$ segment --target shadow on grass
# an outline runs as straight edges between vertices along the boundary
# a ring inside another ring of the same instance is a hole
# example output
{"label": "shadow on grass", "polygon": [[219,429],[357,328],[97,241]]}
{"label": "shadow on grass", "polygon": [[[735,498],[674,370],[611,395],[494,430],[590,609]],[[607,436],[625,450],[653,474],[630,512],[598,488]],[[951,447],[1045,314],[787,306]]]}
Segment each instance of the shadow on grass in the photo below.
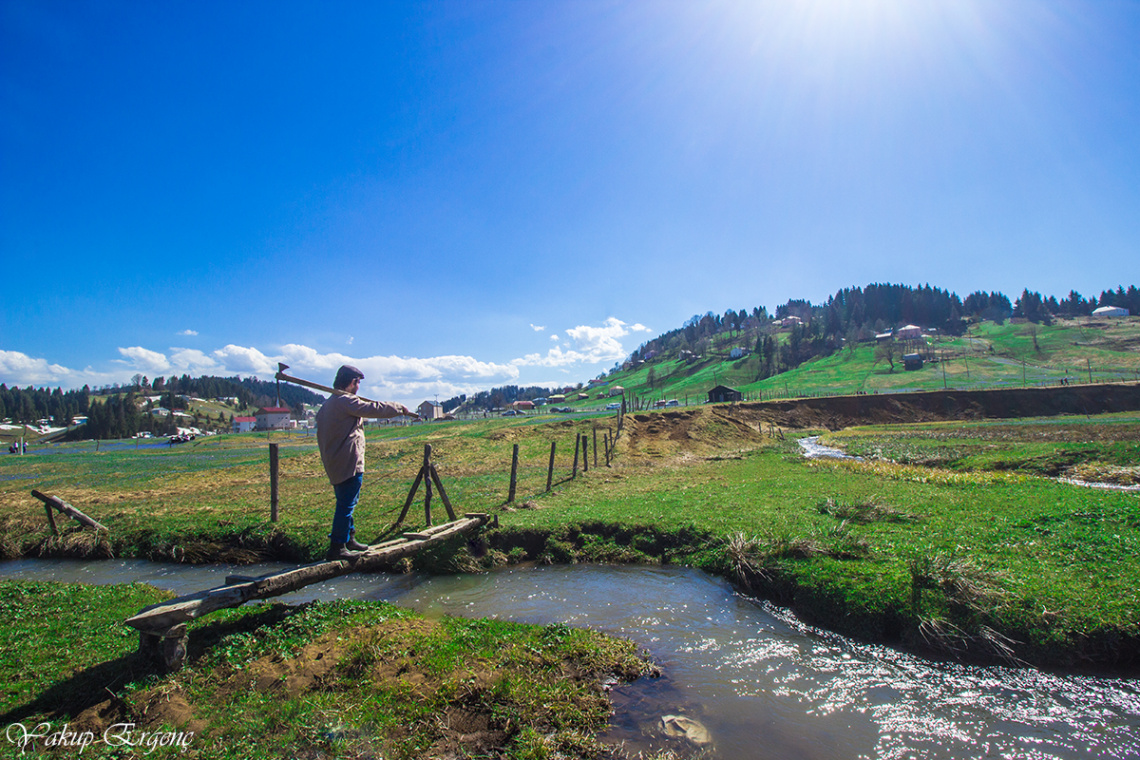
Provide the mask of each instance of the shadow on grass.
{"label": "shadow on grass", "polygon": [[[102,702],[116,697],[115,690],[127,684],[162,675],[163,671],[156,662],[136,650],[122,656],[81,670],[51,686],[30,702],[12,709],[0,716],[0,725],[7,725],[34,716],[72,719],[84,711]],[[251,632],[263,626],[275,625],[301,611],[302,607],[275,604],[233,619],[205,623],[191,629],[187,650],[187,665],[191,666],[226,637],[234,634]]]}

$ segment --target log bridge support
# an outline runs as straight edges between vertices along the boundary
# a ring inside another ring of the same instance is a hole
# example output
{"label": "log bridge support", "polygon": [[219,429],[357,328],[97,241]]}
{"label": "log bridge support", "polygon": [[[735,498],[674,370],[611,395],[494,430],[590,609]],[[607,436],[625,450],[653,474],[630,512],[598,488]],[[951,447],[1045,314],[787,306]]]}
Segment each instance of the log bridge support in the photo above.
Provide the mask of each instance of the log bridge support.
{"label": "log bridge support", "polygon": [[49,495],[33,489],[30,494],[44,503],[47,516],[53,535],[58,535],[59,531],[52,510],[54,509],[70,517],[85,526],[97,531],[99,530],[108,531],[105,527],[68,503],[57,497]]}
{"label": "log bridge support", "polygon": [[177,671],[184,665],[188,641],[187,623],[216,610],[239,606],[248,601],[264,599],[288,593],[312,584],[350,573],[376,569],[417,553],[424,548],[479,529],[492,520],[491,515],[469,512],[463,518],[419,531],[406,533],[400,538],[373,545],[352,560],[324,561],[255,578],[230,576],[226,585],[148,606],[124,622],[140,632],[139,651],[156,659],[167,672]]}

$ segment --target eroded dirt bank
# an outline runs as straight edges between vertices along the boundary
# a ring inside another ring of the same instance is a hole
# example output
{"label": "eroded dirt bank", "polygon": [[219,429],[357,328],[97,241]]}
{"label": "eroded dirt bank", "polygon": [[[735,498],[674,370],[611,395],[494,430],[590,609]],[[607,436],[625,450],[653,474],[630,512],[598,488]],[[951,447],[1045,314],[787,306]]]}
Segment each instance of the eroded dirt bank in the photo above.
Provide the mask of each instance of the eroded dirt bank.
{"label": "eroded dirt bank", "polygon": [[1001,419],[1070,414],[1088,415],[1140,410],[1140,384],[1083,385],[1041,388],[983,390],[979,391],[942,391],[829,397],[743,403],[733,406],[734,417],[789,427],[824,427],[834,430],[855,425],[903,423],[955,420]]}
{"label": "eroded dirt bank", "polygon": [[707,456],[736,445],[745,446],[760,440],[770,425],[781,428],[825,428],[833,431],[857,425],[896,424],[961,420],[1001,419],[1054,416],[1067,414],[1088,415],[1140,410],[1140,383],[974,391],[945,391],[826,397],[724,404],[628,414],[624,425],[628,434],[622,445],[631,455],[653,459],[683,455]]}

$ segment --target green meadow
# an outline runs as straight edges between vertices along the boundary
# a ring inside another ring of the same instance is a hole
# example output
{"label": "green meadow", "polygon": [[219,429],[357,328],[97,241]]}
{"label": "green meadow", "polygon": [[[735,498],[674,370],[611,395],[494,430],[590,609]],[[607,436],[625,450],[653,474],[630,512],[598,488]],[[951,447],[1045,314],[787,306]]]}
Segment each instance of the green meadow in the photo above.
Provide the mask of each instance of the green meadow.
{"label": "green meadow", "polygon": [[[1109,321],[1082,318],[1056,321],[1051,325],[985,321],[972,324],[962,336],[932,334],[923,343],[929,360],[921,370],[905,371],[901,356],[911,348],[897,343],[893,366],[875,356],[874,342],[852,342],[828,356],[816,357],[794,368],[781,368],[779,374],[764,378],[755,355],[733,360],[728,357],[734,347],[752,349],[758,333],[720,334],[711,339],[708,354],[691,364],[667,353],[635,369],[615,372],[607,377],[608,385],[621,385],[630,395],[650,399],[676,399],[682,404],[704,402],[708,389],[721,383],[741,391],[750,399],[862,393],[882,393],[950,389],[973,390],[1060,384],[1134,381],[1140,378],[1140,317]],[[790,333],[786,330],[773,333],[778,345],[786,344]],[[591,400],[576,403],[591,407],[598,402]]]}
{"label": "green meadow", "polygon": [[[475,558],[461,545],[441,569],[481,570],[516,562],[682,562],[733,578],[752,592],[786,602],[810,620],[843,632],[966,656],[1065,665],[1114,665],[1135,658],[1140,570],[1128,560],[1137,550],[1140,498],[1135,492],[1086,488],[1053,479],[1067,477],[1128,485],[1138,481],[1140,422],[1132,415],[1018,421],[853,428],[827,438],[866,461],[804,460],[794,439],[806,431],[783,431],[775,438],[731,419],[731,406],[629,415],[611,466],[605,466],[604,442],[616,429],[617,417],[504,419],[370,430],[365,494],[357,514],[358,534],[371,542],[426,523],[421,488],[402,526],[394,526],[428,445],[456,511],[493,513],[500,526],[486,534],[488,551]],[[206,438],[172,448],[104,450],[97,453],[73,443],[50,453],[5,459],[0,464],[0,485],[10,506],[0,525],[5,556],[129,556],[183,562],[312,561],[324,552],[331,509],[330,492],[311,435],[273,433],[281,454],[279,521],[269,522],[268,441],[264,434]],[[53,536],[32,487],[61,497],[108,527],[106,535],[70,527]],[[599,445],[574,472],[574,440],[582,434]],[[516,500],[507,504],[512,450],[519,446]],[[431,507],[435,522],[447,519],[438,494]],[[548,473],[551,444],[555,445],[555,468]],[[402,567],[430,569],[419,559]]]}
{"label": "green meadow", "polygon": [[[457,512],[490,512],[498,521],[477,546],[458,540],[441,552],[398,563],[393,572],[482,572],[518,563],[685,563],[731,579],[744,591],[788,605],[809,622],[861,638],[960,659],[1132,674],[1140,660],[1140,492],[1074,486],[1062,477],[1130,485],[1140,482],[1140,414],[858,427],[835,432],[782,429],[756,422],[757,407],[714,406],[627,415],[608,467],[604,444],[617,429],[617,416],[504,418],[369,430],[366,487],[357,515],[358,535],[372,541],[426,523],[421,489],[403,526],[395,526],[427,446]],[[137,635],[121,621],[166,594],[145,586],[100,587],[7,581],[0,584],[0,671],[7,722],[54,721],[95,728],[130,719],[155,731],[196,732],[191,757],[276,756],[296,747],[346,758],[380,745],[390,757],[443,757],[491,750],[509,758],[617,757],[593,739],[609,711],[597,683],[608,678],[635,678],[652,667],[625,642],[562,626],[528,627],[489,621],[429,621],[389,605],[365,603],[249,606],[193,621],[186,669],[162,676],[136,653]],[[311,561],[323,555],[333,502],[311,434],[299,432],[207,437],[179,446],[135,447],[135,442],[59,444],[38,454],[0,459],[0,492],[9,507],[0,518],[0,546],[5,556],[141,557],[176,562]],[[107,526],[98,535],[58,517],[62,534],[53,536],[33,488],[58,496]],[[796,439],[814,432],[863,459],[804,459]],[[280,450],[279,521],[270,522],[268,444]],[[516,499],[507,501],[514,447],[520,450]],[[574,441],[584,434],[591,447],[575,468]],[[446,519],[438,493],[431,507],[434,521]],[[119,756],[101,744],[85,756]]]}

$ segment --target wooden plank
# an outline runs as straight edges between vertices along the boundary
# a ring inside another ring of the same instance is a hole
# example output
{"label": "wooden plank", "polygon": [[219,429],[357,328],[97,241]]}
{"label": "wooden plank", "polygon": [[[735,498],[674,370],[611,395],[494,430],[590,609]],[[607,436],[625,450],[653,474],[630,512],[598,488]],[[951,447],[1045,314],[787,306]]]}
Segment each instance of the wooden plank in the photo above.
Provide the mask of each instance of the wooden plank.
{"label": "wooden plank", "polygon": [[[442,524],[427,527],[419,531],[410,532],[406,532],[401,535],[407,538],[417,538],[426,539],[442,531],[451,529],[454,523],[442,523]],[[472,518],[477,518],[481,515],[478,513],[474,513],[465,515],[465,519]]]}
{"label": "wooden plank", "polygon": [[324,561],[236,584],[219,587],[188,595],[147,607],[124,622],[128,625],[141,631],[160,632],[220,609],[239,606],[254,599],[263,599],[288,593],[312,584],[357,571],[374,569],[414,554],[427,545],[440,542],[484,525],[490,519],[484,513],[434,528],[427,538],[394,541],[372,547],[351,560]]}
{"label": "wooden plank", "polygon": [[98,530],[102,530],[107,531],[106,527],[102,525],[68,503],[57,497],[44,494],[37,490],[33,489],[31,493],[36,498],[42,501],[46,504],[65,514],[86,526]]}

